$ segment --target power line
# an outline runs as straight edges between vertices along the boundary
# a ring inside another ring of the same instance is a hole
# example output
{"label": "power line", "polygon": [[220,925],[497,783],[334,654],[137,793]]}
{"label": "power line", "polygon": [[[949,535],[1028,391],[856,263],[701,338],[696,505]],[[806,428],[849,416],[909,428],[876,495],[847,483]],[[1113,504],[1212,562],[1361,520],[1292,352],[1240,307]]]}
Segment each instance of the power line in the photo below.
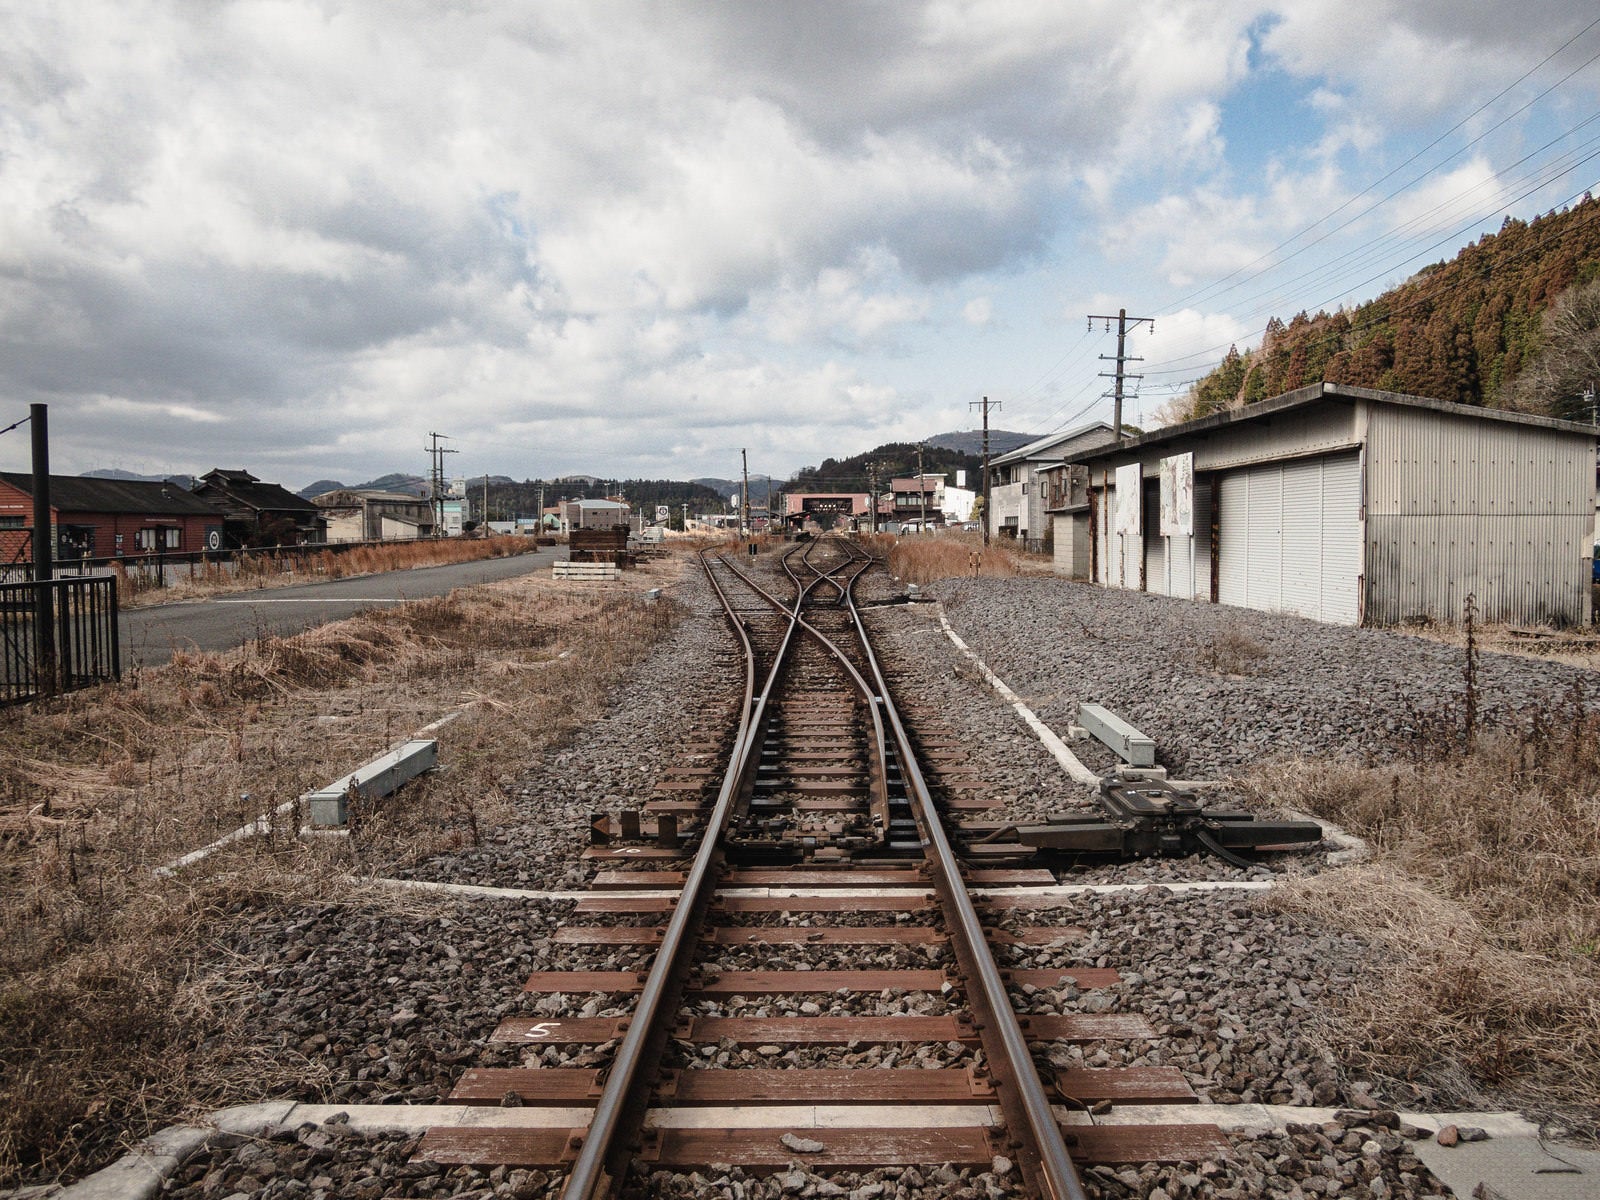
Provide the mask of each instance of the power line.
{"label": "power line", "polygon": [[[1493,106],[1600,23],[1599,16],[1517,79],[1421,149],[1331,211],[1289,237],[1256,259],[1219,280],[1175,301],[1172,307],[1180,307],[1203,297],[1214,288],[1265,261],[1328,221],[1416,161]],[[1476,145],[1600,58],[1597,53],[1520,107],[1443,159],[1335,228],[1326,232],[1274,265],[1280,265],[1352,224],[1418,183],[1467,150]],[[1228,288],[1209,297],[1214,299],[1233,289]]]}

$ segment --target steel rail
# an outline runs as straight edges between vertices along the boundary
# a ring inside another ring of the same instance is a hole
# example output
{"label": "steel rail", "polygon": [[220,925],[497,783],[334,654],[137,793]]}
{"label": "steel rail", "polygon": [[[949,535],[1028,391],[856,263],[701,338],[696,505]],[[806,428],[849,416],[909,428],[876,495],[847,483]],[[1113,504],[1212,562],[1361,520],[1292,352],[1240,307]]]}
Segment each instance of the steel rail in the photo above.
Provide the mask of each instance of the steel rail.
{"label": "steel rail", "polygon": [[1085,1200],[1085,1194],[1009,998],[1006,985],[987,945],[982,926],[960,874],[960,868],[914,754],[910,738],[894,704],[854,601],[848,607],[882,698],[882,705],[899,748],[903,784],[914,801],[913,810],[929,855],[935,886],[948,918],[953,917],[952,943],[967,978],[976,984],[976,992],[969,988],[969,1001],[978,1009],[980,1037],[997,1083],[1001,1108],[1014,1139],[1025,1131],[1031,1142],[1019,1143],[1038,1157],[1036,1162],[1019,1155],[1019,1161],[1037,1191],[1055,1200]]}
{"label": "steel rail", "polygon": [[[800,616],[799,600],[791,613],[783,604],[737,567],[724,560],[724,565],[773,607],[790,615],[798,627],[814,639],[839,662],[867,704],[873,728],[872,797],[868,805],[875,817],[874,823],[880,845],[888,840],[889,832],[888,763],[889,730],[883,719],[881,695],[832,639]],[[851,595],[856,581],[874,560],[868,554],[862,568],[847,581],[842,591],[847,598]]]}
{"label": "steel rail", "polygon": [[[875,561],[871,555],[846,540],[825,538],[810,542],[799,555],[801,562],[818,577],[812,583],[826,582],[840,593],[834,603],[838,606],[844,605],[848,589],[861,574]],[[812,550],[824,545],[842,545],[848,554],[845,560],[825,570],[810,561]],[[781,562],[785,570],[798,586],[802,583],[788,562],[797,553],[798,547],[783,555]],[[833,576],[838,572],[850,567],[856,568],[850,579],[843,585]]]}
{"label": "steel rail", "polygon": [[753,772],[752,751],[766,704],[793,639],[797,616],[792,617],[761,694],[755,692],[755,652],[747,631],[702,551],[701,562],[743,644],[746,658],[745,700],[735,748],[679,900],[672,913],[623,1038],[615,1054],[593,1116],[563,1190],[563,1200],[596,1200],[609,1192],[617,1178],[626,1171],[632,1143],[641,1129],[646,1099],[641,1086],[647,1066],[653,1070],[666,1043],[667,1029],[660,1016],[679,997],[687,967],[686,950],[693,949],[722,857],[721,836],[736,797]]}

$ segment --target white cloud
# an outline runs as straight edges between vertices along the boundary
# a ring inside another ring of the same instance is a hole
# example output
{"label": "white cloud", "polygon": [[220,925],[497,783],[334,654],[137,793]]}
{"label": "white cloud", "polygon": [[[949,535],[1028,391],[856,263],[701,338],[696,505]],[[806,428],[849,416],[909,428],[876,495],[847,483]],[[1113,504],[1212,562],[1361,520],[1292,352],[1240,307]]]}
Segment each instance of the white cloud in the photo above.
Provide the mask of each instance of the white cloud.
{"label": "white cloud", "polygon": [[1414,234],[1433,235],[1451,229],[1482,212],[1498,210],[1511,199],[1504,183],[1497,178],[1491,165],[1480,156],[1454,170],[1432,178],[1399,198],[1387,214],[1392,228]]}
{"label": "white cloud", "polygon": [[[997,355],[1022,334],[1015,280],[1028,279],[1043,313],[1089,287],[1126,299],[1153,280],[1188,288],[1246,265],[1352,191],[1334,164],[1381,149],[1394,121],[1446,109],[1512,63],[1534,62],[1579,10],[1550,0],[1528,19],[1507,3],[1463,14],[1441,0],[1352,12],[1329,1],[953,0],[820,7],[590,0],[433,2],[85,0],[10,13],[0,78],[0,397],[51,403],[58,470],[140,460],[175,469],[270,463],[288,483],[418,466],[422,431],[443,425],[490,470],[534,474],[564,469],[699,474],[736,439],[780,456],[821,458],[876,436],[921,436],[931,420],[965,421],[965,403],[945,395],[980,344]],[[1251,41],[1304,85],[1320,143],[1285,146],[1272,170],[1242,176],[1231,163],[1226,99],[1252,71]],[[1489,155],[1412,201],[1422,213],[1496,164]],[[0,465],[17,466],[22,438],[0,439]]]}

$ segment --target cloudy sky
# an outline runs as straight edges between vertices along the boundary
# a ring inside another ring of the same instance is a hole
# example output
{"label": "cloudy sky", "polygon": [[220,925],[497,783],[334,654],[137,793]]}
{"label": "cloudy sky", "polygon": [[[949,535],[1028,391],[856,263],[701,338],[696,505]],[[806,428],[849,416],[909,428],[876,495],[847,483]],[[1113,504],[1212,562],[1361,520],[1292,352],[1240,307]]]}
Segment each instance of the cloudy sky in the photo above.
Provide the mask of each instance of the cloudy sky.
{"label": "cloudy sky", "polygon": [[[997,399],[996,426],[1038,433],[1109,416],[1101,358],[1116,346],[1092,312],[1155,317],[1130,340],[1146,377],[1128,418],[1145,419],[1235,343],[1255,341],[1269,316],[1363,300],[1515,215],[1555,209],[1600,180],[1600,25],[1591,0],[1150,0],[637,0],[324,0],[0,0],[0,427],[47,402],[57,474],[115,466],[143,473],[241,467],[288,485],[426,469],[428,434],[447,434],[452,474],[733,477],[746,447],[752,471],[781,476],[825,458],[977,424],[971,401]],[[0,470],[28,468],[27,426],[0,437]]]}

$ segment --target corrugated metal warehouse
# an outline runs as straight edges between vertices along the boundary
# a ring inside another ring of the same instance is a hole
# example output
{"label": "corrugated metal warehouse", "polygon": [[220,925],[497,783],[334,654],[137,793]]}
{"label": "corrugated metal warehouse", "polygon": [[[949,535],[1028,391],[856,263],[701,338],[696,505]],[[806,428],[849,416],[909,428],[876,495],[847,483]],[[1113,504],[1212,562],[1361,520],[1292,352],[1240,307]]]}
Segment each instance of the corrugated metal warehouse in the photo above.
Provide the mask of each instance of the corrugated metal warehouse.
{"label": "corrugated metal warehouse", "polygon": [[1591,426],[1342,385],[1320,384],[1068,457],[1054,488],[1058,569],[1099,583],[1265,610],[1286,611],[1333,623],[1383,625],[1421,618],[1457,622],[1470,593],[1481,619],[1521,623],[1585,624],[1591,617],[1590,565],[1593,551],[1597,430]]}

